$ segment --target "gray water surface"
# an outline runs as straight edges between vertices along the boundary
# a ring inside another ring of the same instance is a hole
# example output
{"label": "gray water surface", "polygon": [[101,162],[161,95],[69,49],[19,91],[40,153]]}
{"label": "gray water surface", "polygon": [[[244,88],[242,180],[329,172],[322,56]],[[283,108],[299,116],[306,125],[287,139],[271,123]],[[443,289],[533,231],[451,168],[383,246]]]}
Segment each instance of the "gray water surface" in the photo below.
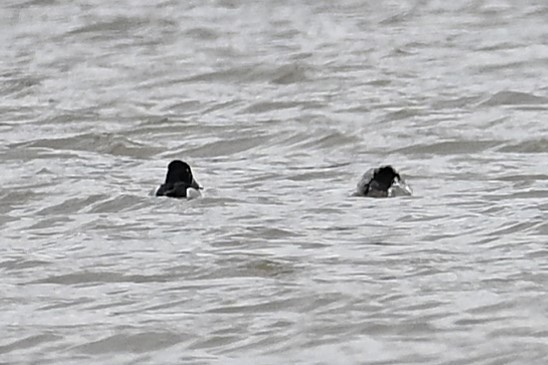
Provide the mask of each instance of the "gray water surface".
{"label": "gray water surface", "polygon": [[[0,4],[0,364],[544,364],[548,363],[548,120],[548,4],[544,1],[266,1],[37,1],[8,1]],[[350,196],[365,170],[389,163],[396,167],[414,189],[413,197],[370,199]],[[151,190],[163,181],[169,160],[185,159],[204,188],[204,198],[186,201],[149,196]]]}

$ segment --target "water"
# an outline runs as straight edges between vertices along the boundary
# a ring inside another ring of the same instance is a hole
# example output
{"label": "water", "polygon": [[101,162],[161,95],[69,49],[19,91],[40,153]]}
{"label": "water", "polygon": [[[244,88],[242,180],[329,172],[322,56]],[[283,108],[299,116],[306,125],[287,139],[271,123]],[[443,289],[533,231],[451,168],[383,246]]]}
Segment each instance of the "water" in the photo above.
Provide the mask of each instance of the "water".
{"label": "water", "polygon": [[[0,363],[7,364],[542,364],[548,363],[547,258],[548,67],[548,7],[544,1],[383,1],[309,1],[297,3],[287,1],[127,2],[4,1],[0,6],[0,293]],[[415,191],[413,197],[369,199],[350,196],[364,170],[388,163],[394,165]],[[186,201],[150,197],[149,192],[163,180],[167,163],[176,157],[188,161],[204,189],[204,198]]]}

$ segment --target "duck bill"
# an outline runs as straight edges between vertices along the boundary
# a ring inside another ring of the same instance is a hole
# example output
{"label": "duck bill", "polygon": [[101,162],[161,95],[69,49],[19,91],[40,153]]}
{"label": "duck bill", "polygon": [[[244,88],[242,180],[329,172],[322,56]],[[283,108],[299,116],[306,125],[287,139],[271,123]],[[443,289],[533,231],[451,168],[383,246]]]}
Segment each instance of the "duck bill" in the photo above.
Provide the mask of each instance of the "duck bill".
{"label": "duck bill", "polygon": [[198,190],[204,189],[203,188],[203,187],[199,185],[195,179],[193,178],[190,186],[195,189]]}
{"label": "duck bill", "polygon": [[400,180],[394,183],[391,187],[389,192],[389,196],[409,196],[413,194],[413,191],[410,185],[407,184],[405,180],[401,179]]}

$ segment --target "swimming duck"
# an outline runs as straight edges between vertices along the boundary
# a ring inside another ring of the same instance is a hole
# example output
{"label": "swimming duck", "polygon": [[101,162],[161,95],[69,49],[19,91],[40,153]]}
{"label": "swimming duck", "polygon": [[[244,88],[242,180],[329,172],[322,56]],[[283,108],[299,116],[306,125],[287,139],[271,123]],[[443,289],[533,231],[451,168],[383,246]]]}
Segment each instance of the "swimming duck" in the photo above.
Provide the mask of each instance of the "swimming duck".
{"label": "swimming duck", "polygon": [[155,194],[157,196],[164,196],[178,198],[194,197],[203,188],[197,183],[192,174],[191,168],[187,163],[180,160],[174,160],[169,163],[165,183],[159,187]]}
{"label": "swimming duck", "polygon": [[411,195],[412,191],[399,174],[392,166],[388,165],[373,169],[371,169],[365,172],[357,185],[357,190],[355,195],[370,197],[388,197],[406,195]]}

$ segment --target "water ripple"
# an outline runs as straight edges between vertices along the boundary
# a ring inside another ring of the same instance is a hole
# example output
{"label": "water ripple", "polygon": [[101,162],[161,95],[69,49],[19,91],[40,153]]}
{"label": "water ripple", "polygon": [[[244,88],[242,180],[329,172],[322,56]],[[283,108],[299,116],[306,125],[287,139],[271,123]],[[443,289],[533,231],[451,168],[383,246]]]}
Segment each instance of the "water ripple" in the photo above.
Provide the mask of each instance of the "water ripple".
{"label": "water ripple", "polygon": [[[0,56],[3,63],[0,73],[0,205],[2,294],[0,356],[4,363],[173,364],[448,364],[545,364],[548,358],[545,343],[547,258],[546,117],[546,5],[534,0],[519,2],[358,2],[354,1],[293,3],[284,0],[265,3],[220,0],[207,3],[133,1],[109,3],[99,0],[77,3],[34,1],[4,1],[0,7]],[[371,167],[392,163],[413,188],[414,196],[372,200],[351,195],[360,176]],[[154,197],[150,191],[164,180],[168,162],[174,158],[188,161],[197,180],[205,187],[202,198],[189,201]]]}

